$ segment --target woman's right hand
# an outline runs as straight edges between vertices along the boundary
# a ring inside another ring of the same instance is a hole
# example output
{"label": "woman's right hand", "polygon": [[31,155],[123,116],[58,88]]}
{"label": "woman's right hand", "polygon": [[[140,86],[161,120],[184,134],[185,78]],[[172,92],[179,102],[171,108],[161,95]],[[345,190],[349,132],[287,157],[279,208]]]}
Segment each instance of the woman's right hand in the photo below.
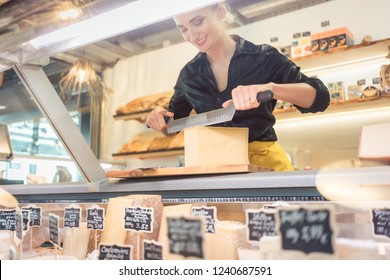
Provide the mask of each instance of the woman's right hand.
{"label": "woman's right hand", "polygon": [[166,133],[166,127],[167,125],[165,121],[164,116],[167,116],[173,118],[174,114],[161,107],[156,107],[148,116],[146,120],[146,125],[151,128],[157,131],[161,131],[165,133]]}

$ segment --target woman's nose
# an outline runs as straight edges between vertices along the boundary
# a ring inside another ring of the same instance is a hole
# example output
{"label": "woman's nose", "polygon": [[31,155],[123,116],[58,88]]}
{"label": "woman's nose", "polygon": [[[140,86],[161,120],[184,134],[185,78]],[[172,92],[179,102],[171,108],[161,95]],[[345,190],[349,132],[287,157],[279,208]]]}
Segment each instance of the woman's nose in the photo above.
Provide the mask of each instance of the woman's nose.
{"label": "woman's nose", "polygon": [[190,42],[195,43],[197,39],[197,37],[196,33],[193,29],[189,29],[188,31],[189,39]]}

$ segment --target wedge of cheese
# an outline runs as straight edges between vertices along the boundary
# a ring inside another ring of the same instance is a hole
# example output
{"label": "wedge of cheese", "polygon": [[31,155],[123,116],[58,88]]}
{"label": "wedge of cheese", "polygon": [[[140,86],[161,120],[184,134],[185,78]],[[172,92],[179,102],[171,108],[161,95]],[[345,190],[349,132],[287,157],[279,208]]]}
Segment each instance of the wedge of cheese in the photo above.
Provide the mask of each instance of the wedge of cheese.
{"label": "wedge of cheese", "polygon": [[259,245],[259,249],[260,254],[264,259],[271,260],[329,260],[336,259],[336,254],[331,254],[316,252],[312,252],[307,254],[303,252],[295,250],[282,250],[281,240],[280,236],[263,236],[260,241]]}
{"label": "wedge of cheese", "polygon": [[217,221],[216,226],[216,234],[206,234],[206,249],[205,258],[213,260],[234,260],[239,259],[238,254],[238,249],[248,249],[252,246],[246,241],[246,226],[243,224],[238,222],[224,221]]}
{"label": "wedge of cheese", "polygon": [[164,207],[160,195],[131,195],[126,198],[133,200],[133,207],[137,207],[153,208],[153,217],[152,232],[142,232],[128,231],[127,234],[125,244],[133,246],[133,256],[132,256],[134,260],[143,259],[143,255],[142,246],[144,239],[149,240],[153,240],[157,241],[158,239],[160,229],[161,219]]}
{"label": "wedge of cheese", "polygon": [[109,202],[107,208],[105,220],[105,225],[100,242],[100,243],[105,244],[125,244],[127,233],[127,231],[124,226],[125,208],[128,207],[133,207],[134,201],[128,197],[118,197],[109,199]]}
{"label": "wedge of cheese", "polygon": [[18,202],[16,198],[5,190],[1,188],[0,189],[0,206],[7,208],[14,208],[18,206]]}
{"label": "wedge of cheese", "polygon": [[165,206],[163,210],[159,235],[158,241],[163,244],[163,260],[180,260],[187,259],[183,256],[178,254],[170,254],[169,249],[168,226],[167,219],[168,218],[191,217],[191,211],[193,204],[182,204],[178,205],[170,206]]}
{"label": "wedge of cheese", "polygon": [[372,240],[360,240],[356,239],[338,238],[336,241],[336,250],[337,258],[343,260],[378,260],[382,258],[379,254],[376,242]]}
{"label": "wedge of cheese", "polygon": [[185,167],[196,167],[232,165],[249,164],[248,155],[248,128],[214,127],[192,127],[184,130],[185,156]]}
{"label": "wedge of cheese", "polygon": [[64,242],[63,253],[64,255],[73,256],[79,260],[82,260],[86,258],[87,253],[90,234],[90,230],[86,228],[88,227],[86,222],[81,222],[79,228],[67,228],[66,235]]}

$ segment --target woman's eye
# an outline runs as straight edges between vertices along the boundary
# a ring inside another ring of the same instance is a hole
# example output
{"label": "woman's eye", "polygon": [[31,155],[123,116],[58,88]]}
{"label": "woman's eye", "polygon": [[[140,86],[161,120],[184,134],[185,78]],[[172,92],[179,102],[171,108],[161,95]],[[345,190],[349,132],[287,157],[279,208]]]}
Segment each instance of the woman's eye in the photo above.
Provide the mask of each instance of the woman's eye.
{"label": "woman's eye", "polygon": [[199,20],[194,21],[194,25],[197,26],[198,26],[202,25],[203,21],[203,17],[202,19],[197,19]]}
{"label": "woman's eye", "polygon": [[188,30],[185,28],[181,28],[178,30],[182,33],[184,33]]}

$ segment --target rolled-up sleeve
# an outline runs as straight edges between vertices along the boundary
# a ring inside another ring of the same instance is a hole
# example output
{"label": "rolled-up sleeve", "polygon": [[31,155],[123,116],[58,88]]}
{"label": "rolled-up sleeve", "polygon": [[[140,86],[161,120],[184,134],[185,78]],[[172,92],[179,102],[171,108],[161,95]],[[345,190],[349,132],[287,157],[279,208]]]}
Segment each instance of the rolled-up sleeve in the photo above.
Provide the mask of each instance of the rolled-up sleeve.
{"label": "rolled-up sleeve", "polygon": [[316,96],[314,101],[311,107],[307,108],[303,108],[299,106],[294,105],[300,112],[305,113],[313,113],[325,111],[328,106],[330,102],[330,96],[328,90],[321,80],[317,78],[312,77],[308,77],[300,71],[300,67],[280,53],[274,48],[270,47],[267,51],[267,60],[266,58],[267,67],[270,71],[270,80],[276,83],[304,83],[308,84],[313,87],[316,91]]}

